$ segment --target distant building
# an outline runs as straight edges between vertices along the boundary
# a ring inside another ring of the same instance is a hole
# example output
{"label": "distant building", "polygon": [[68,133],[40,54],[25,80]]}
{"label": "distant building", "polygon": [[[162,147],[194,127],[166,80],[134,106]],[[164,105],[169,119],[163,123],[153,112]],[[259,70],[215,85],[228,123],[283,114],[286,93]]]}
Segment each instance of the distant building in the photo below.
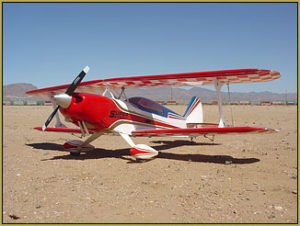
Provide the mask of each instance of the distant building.
{"label": "distant building", "polygon": [[174,100],[169,100],[165,102],[167,103],[165,104],[170,105],[176,105],[178,103]]}
{"label": "distant building", "polygon": [[11,105],[11,101],[4,100],[3,103],[3,105]]}
{"label": "distant building", "polygon": [[212,101],[202,101],[202,104],[205,105],[212,105]]}
{"label": "distant building", "polygon": [[31,101],[27,101],[27,105],[37,105],[37,101],[29,100]]}
{"label": "distant building", "polygon": [[24,105],[24,101],[18,100],[14,101],[13,100],[13,105]]}
{"label": "distant building", "polygon": [[239,104],[242,105],[249,105],[251,103],[248,101],[240,101]]}
{"label": "distant building", "polygon": [[162,105],[166,104],[165,103],[164,101],[155,101],[158,103]]}
{"label": "distant building", "polygon": [[270,101],[261,101],[261,105],[268,105],[266,106],[272,105],[272,102]]}
{"label": "distant building", "polygon": [[284,102],[282,101],[272,101],[272,105],[284,105]]}
{"label": "distant building", "polygon": [[261,105],[261,102],[259,101],[250,101],[250,104],[253,105]]}
{"label": "distant building", "polygon": [[51,105],[52,105],[52,102],[49,100],[45,101],[44,100],[44,105],[48,105],[46,106]]}
{"label": "distant building", "polygon": [[297,105],[296,101],[288,101],[287,100],[286,105]]}
{"label": "distant building", "polygon": [[230,105],[239,105],[240,103],[241,102],[235,101],[230,101]]}

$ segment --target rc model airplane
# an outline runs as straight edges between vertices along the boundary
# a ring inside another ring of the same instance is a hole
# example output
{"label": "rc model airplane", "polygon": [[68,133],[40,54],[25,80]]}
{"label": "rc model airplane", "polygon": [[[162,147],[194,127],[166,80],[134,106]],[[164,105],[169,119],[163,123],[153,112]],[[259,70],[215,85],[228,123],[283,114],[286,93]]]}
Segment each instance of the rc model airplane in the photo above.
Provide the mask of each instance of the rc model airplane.
{"label": "rc model airplane", "polygon": [[[251,127],[247,126],[239,127],[229,126],[225,124],[222,111],[221,87],[225,84],[238,83],[264,82],[277,79],[281,76],[279,72],[270,70],[256,69],[245,69],[173,74],[139,76],[114,78],[81,82],[84,77],[89,70],[87,65],[69,86],[69,84],[28,91],[27,94],[33,96],[51,98],[54,108],[54,110],[43,127],[35,127],[35,129],[44,131],[78,133],[88,137],[85,141],[77,140],[70,140],[63,145],[65,150],[69,151],[71,155],[79,155],[81,152],[90,150],[94,148],[90,143],[102,135],[109,133],[120,135],[131,147],[130,154],[137,159],[150,159],[158,155],[158,151],[151,147],[145,144],[135,144],[131,137],[150,137],[165,136],[194,138],[201,135],[207,136],[221,134],[268,133],[277,132],[273,129],[260,127]],[[125,89],[138,88],[148,88],[194,86],[200,86],[202,85],[214,85],[217,96],[219,111],[219,123],[204,123],[202,104],[198,97],[193,96],[183,116],[149,99],[142,97],[136,97],[126,98]],[[60,110],[66,121],[74,123],[78,128],[68,128],[62,124],[58,114],[55,113]],[[49,123],[56,114],[56,126],[54,127],[48,127]]]}

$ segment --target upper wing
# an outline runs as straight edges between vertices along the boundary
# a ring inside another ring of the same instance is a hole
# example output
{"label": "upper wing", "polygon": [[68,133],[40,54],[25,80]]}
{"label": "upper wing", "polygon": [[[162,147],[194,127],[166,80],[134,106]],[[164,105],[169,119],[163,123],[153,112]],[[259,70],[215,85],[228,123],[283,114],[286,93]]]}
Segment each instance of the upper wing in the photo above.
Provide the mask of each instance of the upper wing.
{"label": "upper wing", "polygon": [[[281,76],[279,72],[261,69],[239,69],[237,70],[225,70],[221,71],[199,72],[181,73],[175,74],[153,75],[126,77],[114,78],[81,82],[75,91],[81,92],[98,93],[104,91],[107,86],[111,89],[116,90],[123,88],[149,88],[170,87],[191,86],[212,85],[216,79],[223,83],[241,83],[264,82],[273,80],[278,78]],[[65,91],[69,86],[69,84],[34,90],[27,92],[30,95],[42,97],[48,97],[57,93],[65,92]]]}
{"label": "upper wing", "polygon": [[145,137],[168,136],[194,136],[206,135],[227,134],[234,134],[255,133],[272,133],[277,132],[276,130],[268,128],[252,127],[225,127],[221,128],[215,127],[217,128],[196,128],[178,129],[174,129],[152,130],[146,130],[134,131],[132,132],[132,136]]}

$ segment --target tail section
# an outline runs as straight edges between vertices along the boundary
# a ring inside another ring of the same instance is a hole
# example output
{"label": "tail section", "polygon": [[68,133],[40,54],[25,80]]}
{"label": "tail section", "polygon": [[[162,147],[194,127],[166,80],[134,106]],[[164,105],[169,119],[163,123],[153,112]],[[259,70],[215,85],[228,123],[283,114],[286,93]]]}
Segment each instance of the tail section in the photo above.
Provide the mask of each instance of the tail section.
{"label": "tail section", "polygon": [[186,121],[187,127],[193,127],[198,124],[203,123],[203,111],[202,104],[199,97],[193,96],[195,97],[192,97],[188,106],[183,116],[184,117]]}

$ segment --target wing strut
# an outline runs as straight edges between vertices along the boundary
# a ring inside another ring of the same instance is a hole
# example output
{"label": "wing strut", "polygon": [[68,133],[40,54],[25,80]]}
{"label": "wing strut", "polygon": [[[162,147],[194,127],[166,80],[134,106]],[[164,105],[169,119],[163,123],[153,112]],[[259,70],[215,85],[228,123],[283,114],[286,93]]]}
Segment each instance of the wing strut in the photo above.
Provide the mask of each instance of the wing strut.
{"label": "wing strut", "polygon": [[116,99],[114,92],[113,94],[112,92],[109,88],[109,86],[107,85],[105,90],[102,94],[102,96],[106,96],[106,93],[109,93],[111,97],[111,98]]}
{"label": "wing strut", "polygon": [[229,83],[227,83],[227,87],[228,91],[229,101],[231,113],[231,122],[232,124],[230,125],[234,126],[233,114],[231,102],[230,91],[229,87]]}
{"label": "wing strut", "polygon": [[214,85],[216,90],[218,105],[219,111],[219,123],[218,127],[226,127],[226,125],[223,119],[222,103],[221,92],[220,92],[223,85],[224,84],[217,79],[213,79],[216,81],[214,81]]}
{"label": "wing strut", "polygon": [[125,101],[126,100],[128,99],[125,93],[125,89],[123,86],[121,89],[121,92],[118,98],[119,100],[123,95]]}

